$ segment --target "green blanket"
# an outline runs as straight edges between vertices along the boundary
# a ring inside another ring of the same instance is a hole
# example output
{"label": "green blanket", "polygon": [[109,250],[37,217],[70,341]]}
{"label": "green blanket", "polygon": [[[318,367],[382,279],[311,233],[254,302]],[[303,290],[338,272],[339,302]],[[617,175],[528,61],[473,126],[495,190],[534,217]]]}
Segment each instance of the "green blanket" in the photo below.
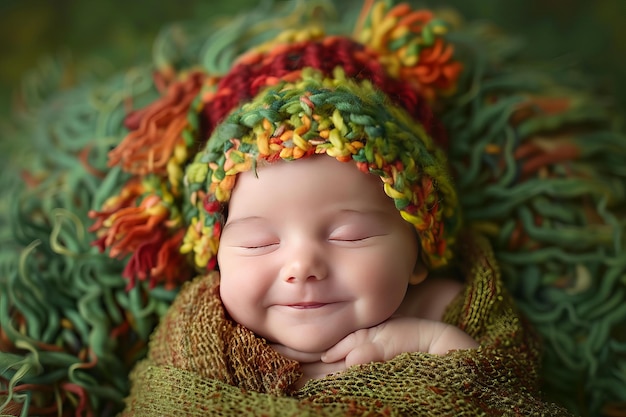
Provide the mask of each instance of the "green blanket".
{"label": "green blanket", "polygon": [[562,408],[542,401],[538,388],[538,345],[536,339],[514,307],[500,280],[500,274],[488,242],[483,238],[465,236],[460,246],[461,272],[468,278],[465,290],[447,310],[445,320],[460,327],[479,341],[479,349],[454,351],[442,356],[419,352],[402,354],[387,362],[354,366],[345,371],[309,382],[298,391],[291,388],[300,375],[297,362],[286,359],[273,350],[264,340],[227,318],[219,297],[219,278],[216,272],[186,284],[152,337],[148,357],[137,365],[131,375],[132,388],[123,416],[152,416],[157,415],[206,416],[275,415],[279,416],[410,415],[422,416],[443,415],[568,415]]}

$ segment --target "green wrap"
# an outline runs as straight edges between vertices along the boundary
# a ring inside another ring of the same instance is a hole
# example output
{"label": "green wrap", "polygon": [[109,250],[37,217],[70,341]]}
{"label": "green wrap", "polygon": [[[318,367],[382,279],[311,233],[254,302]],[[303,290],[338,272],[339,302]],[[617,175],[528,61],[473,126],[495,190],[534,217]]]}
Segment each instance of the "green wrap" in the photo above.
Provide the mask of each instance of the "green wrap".
{"label": "green wrap", "polygon": [[460,244],[461,270],[468,280],[465,290],[448,309],[444,320],[463,329],[480,342],[479,349],[454,351],[442,356],[419,352],[402,354],[389,361],[351,367],[346,371],[308,382],[301,390],[293,391],[290,387],[299,377],[298,364],[279,355],[264,340],[227,318],[219,297],[219,280],[216,272],[186,284],[152,337],[148,357],[139,363],[131,374],[132,388],[123,417],[156,415],[207,416],[273,415],[277,416],[410,415],[422,416],[443,415],[568,415],[562,408],[542,401],[538,389],[537,367],[539,358],[537,341],[515,309],[511,298],[502,286],[499,271],[487,239],[465,236]]}

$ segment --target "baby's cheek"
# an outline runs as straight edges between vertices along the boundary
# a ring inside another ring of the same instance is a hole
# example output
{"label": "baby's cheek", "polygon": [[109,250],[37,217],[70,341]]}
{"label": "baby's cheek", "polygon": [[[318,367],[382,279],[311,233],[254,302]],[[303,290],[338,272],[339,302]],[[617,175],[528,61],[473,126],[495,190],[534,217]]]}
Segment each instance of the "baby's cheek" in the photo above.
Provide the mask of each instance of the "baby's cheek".
{"label": "baby's cheek", "polygon": [[245,326],[259,314],[259,309],[267,295],[267,286],[264,279],[257,273],[255,275],[255,268],[248,268],[245,263],[241,263],[239,269],[223,271],[220,280],[220,295],[223,304],[227,311],[234,320]]}
{"label": "baby's cheek", "polygon": [[220,281],[220,288],[219,286],[220,297],[225,308],[229,310],[232,303],[232,291],[230,290],[231,286],[229,281],[225,279],[222,274]]}
{"label": "baby's cheek", "polygon": [[227,280],[222,279],[220,283],[220,295],[224,307],[232,319],[245,325],[248,320],[248,318],[251,314],[249,310],[252,302],[250,295],[247,293],[245,284],[233,282],[233,280],[225,279]]}

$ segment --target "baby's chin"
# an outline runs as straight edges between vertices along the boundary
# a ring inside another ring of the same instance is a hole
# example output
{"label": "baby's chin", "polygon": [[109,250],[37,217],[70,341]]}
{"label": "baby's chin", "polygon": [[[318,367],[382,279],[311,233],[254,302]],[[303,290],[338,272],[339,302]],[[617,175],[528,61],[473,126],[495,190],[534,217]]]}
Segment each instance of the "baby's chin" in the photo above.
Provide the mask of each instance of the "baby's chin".
{"label": "baby's chin", "polygon": [[335,340],[322,341],[318,340],[312,343],[301,340],[292,340],[270,341],[271,346],[284,356],[302,363],[310,363],[320,361],[323,354],[343,338],[339,338]]}

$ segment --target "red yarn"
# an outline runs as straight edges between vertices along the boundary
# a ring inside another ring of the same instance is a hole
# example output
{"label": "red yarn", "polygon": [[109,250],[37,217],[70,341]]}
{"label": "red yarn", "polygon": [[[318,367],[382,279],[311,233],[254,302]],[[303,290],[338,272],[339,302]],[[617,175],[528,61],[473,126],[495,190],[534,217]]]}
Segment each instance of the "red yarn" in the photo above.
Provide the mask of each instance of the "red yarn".
{"label": "red yarn", "polygon": [[396,104],[404,108],[416,121],[420,122],[436,143],[443,148],[447,148],[447,136],[442,124],[435,118],[431,109],[424,98],[419,96],[414,86],[405,81],[393,78],[386,73],[379,61],[375,52],[348,38],[336,36],[326,38],[321,41],[310,41],[278,46],[268,53],[244,56],[219,83],[215,95],[206,103],[201,115],[204,137],[208,137],[212,131],[230,111],[256,96],[260,89],[273,84],[306,67],[312,67],[329,76],[336,67],[341,67],[347,76],[359,80],[368,80],[381,90]]}

